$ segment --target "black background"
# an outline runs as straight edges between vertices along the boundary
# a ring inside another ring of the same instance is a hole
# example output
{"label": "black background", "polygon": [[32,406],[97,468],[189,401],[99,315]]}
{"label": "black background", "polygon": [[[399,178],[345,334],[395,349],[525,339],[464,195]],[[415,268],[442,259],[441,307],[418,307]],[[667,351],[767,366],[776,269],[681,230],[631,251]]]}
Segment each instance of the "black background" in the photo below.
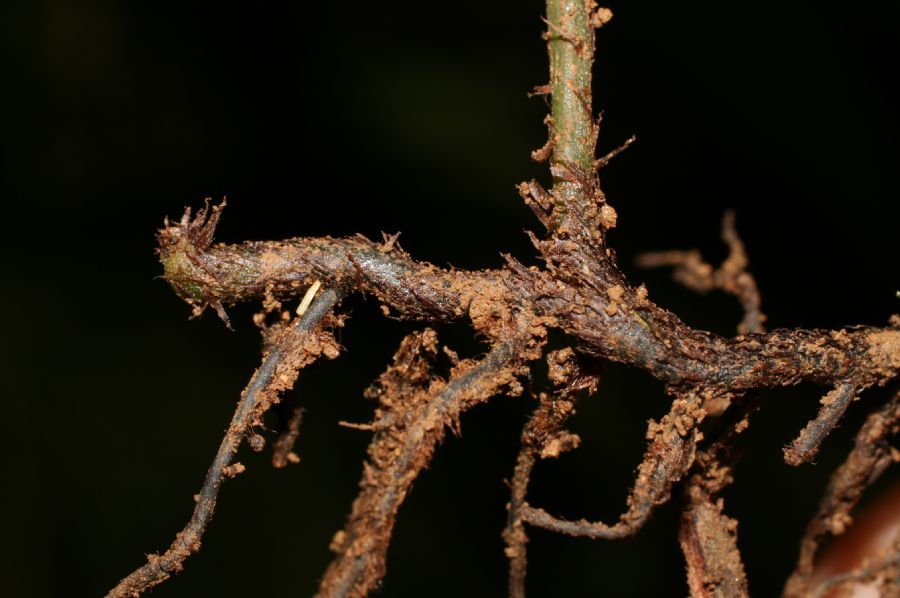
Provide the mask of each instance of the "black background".
{"label": "black background", "polygon": [[[401,244],[416,258],[467,268],[498,267],[501,250],[535,263],[522,229],[538,227],[513,187],[531,176],[547,181],[546,167],[530,163],[529,152],[544,142],[545,101],[525,93],[547,79],[540,2],[243,3],[161,3],[37,0],[5,4],[0,22],[3,232],[3,474],[0,580],[8,596],[95,596],[105,592],[149,553],[164,549],[183,524],[240,391],[258,361],[259,342],[245,305],[231,309],[237,332],[231,334],[209,313],[196,322],[161,280],[153,251],[155,229],[205,197],[228,196],[219,241],[402,231]],[[732,297],[696,297],[672,284],[664,272],[638,272],[631,263],[638,251],[698,247],[713,261],[724,257],[717,230],[724,209],[734,207],[772,326],[883,325],[897,306],[898,61],[900,2],[730,3],[709,0],[685,3],[645,1],[614,4],[615,20],[598,34],[594,106],[605,111],[601,152],[636,134],[639,142],[603,172],[604,187],[620,218],[610,239],[632,281],[648,283],[651,297],[695,326],[730,335],[741,314]],[[336,426],[337,420],[367,421],[373,409],[360,392],[381,370],[402,336],[417,326],[383,320],[373,302],[353,298],[344,304],[351,317],[341,336],[347,354],[303,373],[296,391],[308,407],[298,447],[303,463],[280,472],[268,467],[268,455],[240,454],[249,471],[225,486],[202,551],[152,596],[311,596],[330,557],[326,545],[349,511],[369,435]],[[519,429],[531,406],[528,399],[499,398],[462,418],[462,438],[448,438],[402,508],[381,596],[499,596],[505,592],[505,562],[500,535]],[[726,494],[726,510],[741,519],[740,538],[754,596],[775,596],[792,565],[798,538],[831,469],[843,456],[867,406],[857,403],[815,463],[795,470],[782,464],[781,451],[816,409],[819,388],[804,386],[764,393],[764,407],[747,433],[736,483]],[[582,405],[572,427],[583,437],[583,448],[537,469],[531,501],[564,516],[613,519],[621,512],[642,449],[645,421],[667,411],[661,385],[640,372],[610,365],[598,395]],[[686,594],[672,508],[665,507],[637,539],[623,543],[590,542],[531,532],[529,588],[533,596],[678,596]],[[440,330],[442,340],[469,356],[483,351],[462,326]]]}

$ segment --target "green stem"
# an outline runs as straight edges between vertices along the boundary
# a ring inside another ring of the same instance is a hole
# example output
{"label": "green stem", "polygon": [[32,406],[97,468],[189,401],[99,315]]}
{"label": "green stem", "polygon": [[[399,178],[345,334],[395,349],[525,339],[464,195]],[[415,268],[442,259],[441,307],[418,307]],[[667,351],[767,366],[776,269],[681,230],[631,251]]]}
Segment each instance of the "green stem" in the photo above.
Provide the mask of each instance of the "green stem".
{"label": "green stem", "polygon": [[[552,110],[554,142],[551,163],[577,167],[585,173],[593,172],[594,150],[594,125],[591,104],[591,74],[594,52],[594,35],[586,0],[547,0],[547,5],[552,103]],[[554,190],[569,194],[574,191],[573,186],[555,177]]]}

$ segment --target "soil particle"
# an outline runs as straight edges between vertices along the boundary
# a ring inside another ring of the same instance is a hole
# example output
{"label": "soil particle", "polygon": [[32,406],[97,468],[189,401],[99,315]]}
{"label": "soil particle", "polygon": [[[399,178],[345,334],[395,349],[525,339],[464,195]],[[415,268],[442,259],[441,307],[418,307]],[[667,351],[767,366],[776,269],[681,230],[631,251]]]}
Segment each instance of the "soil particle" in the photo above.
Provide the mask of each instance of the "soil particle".
{"label": "soil particle", "polygon": [[259,434],[254,434],[249,438],[248,443],[251,449],[255,452],[261,452],[265,446],[265,439]]}
{"label": "soil particle", "polygon": [[617,214],[615,209],[611,206],[605,203],[600,209],[599,216],[601,226],[605,229],[611,229],[615,227],[617,222]]}
{"label": "soil particle", "polygon": [[550,439],[547,443],[541,450],[540,455],[541,459],[556,458],[561,454],[575,449],[580,445],[581,439],[577,434],[567,433],[563,433]]}
{"label": "soil particle", "polygon": [[606,313],[610,316],[615,316],[619,309],[619,303],[622,299],[624,295],[624,288],[620,285],[616,285],[607,289],[606,293],[610,301],[610,302],[606,308]]}
{"label": "soil particle", "polygon": [[246,468],[241,462],[237,462],[224,468],[223,473],[227,478],[233,478],[242,473],[246,472]]}

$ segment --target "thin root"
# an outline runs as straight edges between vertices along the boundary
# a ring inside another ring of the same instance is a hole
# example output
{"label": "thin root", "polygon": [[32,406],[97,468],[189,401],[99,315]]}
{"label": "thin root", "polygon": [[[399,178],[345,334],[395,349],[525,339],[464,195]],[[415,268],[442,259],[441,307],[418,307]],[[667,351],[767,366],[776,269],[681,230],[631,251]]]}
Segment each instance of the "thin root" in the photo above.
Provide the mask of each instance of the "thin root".
{"label": "thin root", "polygon": [[569,535],[612,540],[629,537],[641,529],[656,506],[668,501],[673,484],[682,479],[694,462],[698,433],[696,426],[706,415],[701,406],[701,399],[697,394],[691,393],[675,400],[672,408],[660,423],[651,422],[648,428],[648,437],[652,439],[639,468],[634,487],[628,499],[629,508],[614,525],[584,520],[573,521],[556,518],[542,509],[532,507],[526,504],[522,508],[522,519],[532,525]]}
{"label": "thin root", "polygon": [[577,447],[579,437],[565,432],[564,427],[569,418],[575,413],[575,402],[581,391],[595,392],[598,379],[596,375],[582,374],[573,351],[568,348],[548,354],[547,359],[551,380],[558,388],[553,394],[541,393],[538,398],[540,403],[523,429],[521,440],[522,446],[518,455],[513,477],[510,484],[511,496],[508,506],[507,525],[502,535],[506,544],[505,554],[510,559],[509,584],[509,598],[524,598],[527,566],[527,535],[522,517],[531,471],[538,457],[545,458],[558,456],[561,452]]}
{"label": "thin root", "polygon": [[224,480],[243,471],[243,466],[230,465],[241,442],[252,428],[260,423],[263,413],[278,401],[278,394],[292,386],[300,369],[318,358],[328,345],[335,345],[333,338],[322,326],[336,321],[328,315],[341,296],[340,292],[330,289],[324,292],[303,316],[296,319],[293,325],[282,333],[279,341],[268,353],[254,374],[245,390],[212,464],[207,473],[190,520],[169,548],[161,555],[150,555],[147,563],[126,577],[107,594],[109,598],[133,597],[169,578],[172,574],[181,571],[183,563],[189,556],[199,550],[202,536],[213,514],[218,494]]}
{"label": "thin root", "polygon": [[641,254],[636,260],[638,267],[649,268],[670,266],[675,268],[673,275],[674,279],[688,288],[700,293],[706,293],[713,290],[719,290],[736,296],[743,307],[744,317],[738,327],[739,334],[764,332],[763,324],[766,318],[760,309],[761,299],[755,279],[747,270],[749,262],[744,245],[736,231],[734,211],[729,210],[724,214],[722,226],[722,239],[729,248],[729,254],[718,269],[704,262],[698,250],[655,252]]}
{"label": "thin root", "polygon": [[895,452],[886,439],[900,432],[900,390],[897,390],[889,401],[877,411],[870,414],[856,436],[854,446],[844,462],[832,475],[816,514],[807,526],[800,548],[800,553],[796,567],[785,587],[784,595],[788,598],[798,598],[809,595],[807,585],[819,547],[826,538],[843,534],[852,523],[851,513],[868,487],[872,485],[895,460]]}
{"label": "thin root", "polygon": [[798,466],[811,460],[816,455],[823,440],[831,432],[845,412],[850,403],[857,397],[860,389],[858,385],[843,382],[821,399],[821,407],[816,417],[808,423],[791,445],[784,449],[784,459],[787,464],[794,466]]}
{"label": "thin root", "polygon": [[419,473],[425,468],[448,427],[456,429],[461,412],[493,396],[503,387],[515,384],[518,361],[522,352],[521,340],[512,339],[499,342],[480,362],[460,362],[446,382],[432,374],[429,362],[438,352],[434,331],[426,330],[406,337],[394,357],[394,362],[366,394],[381,404],[377,419],[377,431],[369,447],[369,461],[365,464],[360,493],[354,502],[346,527],[335,535],[331,548],[338,554],[323,576],[318,597],[359,597],[367,595],[385,574],[387,550],[398,510]]}

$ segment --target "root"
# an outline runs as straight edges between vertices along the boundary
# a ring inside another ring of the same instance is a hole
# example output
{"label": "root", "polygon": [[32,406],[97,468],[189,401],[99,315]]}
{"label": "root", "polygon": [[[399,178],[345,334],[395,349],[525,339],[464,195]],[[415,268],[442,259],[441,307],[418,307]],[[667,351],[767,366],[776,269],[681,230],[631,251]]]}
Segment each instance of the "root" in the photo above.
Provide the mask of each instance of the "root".
{"label": "root", "polygon": [[656,506],[669,500],[672,485],[682,479],[694,461],[698,432],[696,427],[706,413],[700,408],[701,400],[698,395],[692,393],[674,400],[672,409],[659,423],[651,422],[646,435],[651,441],[640,466],[634,487],[628,499],[629,509],[621,515],[617,523],[612,525],[584,520],[571,521],[557,518],[543,510],[526,505],[522,506],[522,519],[530,524],[563,534],[599,539],[616,540],[632,536],[643,527]]}
{"label": "root", "polygon": [[537,458],[554,458],[563,452],[577,447],[579,440],[577,436],[565,432],[565,424],[575,412],[575,402],[583,390],[590,394],[595,393],[598,380],[597,375],[583,374],[572,349],[565,349],[548,354],[547,359],[551,379],[557,388],[553,394],[541,393],[538,398],[539,404],[523,430],[521,440],[522,446],[519,453],[510,486],[511,496],[508,506],[507,525],[502,535],[506,544],[505,554],[510,559],[509,584],[509,597],[514,598],[524,598],[528,540],[523,518],[523,510],[527,507],[526,498],[530,475]]}
{"label": "root", "polygon": [[318,597],[363,597],[383,578],[386,568],[386,555],[397,513],[417,476],[429,463],[436,446],[444,436],[446,428],[458,429],[460,414],[475,405],[485,401],[505,387],[515,386],[523,339],[500,340],[480,362],[463,361],[457,365],[446,382],[432,374],[427,361],[437,353],[437,341],[433,331],[427,330],[407,337],[394,357],[394,362],[367,394],[379,400],[381,408],[373,425],[376,432],[368,451],[369,461],[365,464],[360,493],[355,501],[345,529],[337,533],[332,542],[332,549],[338,555],[323,575]]}
{"label": "root", "polygon": [[321,293],[308,311],[281,334],[275,346],[271,348],[245,390],[212,464],[207,473],[200,493],[195,497],[196,505],[191,519],[172,544],[162,555],[149,555],[148,563],[126,577],[107,594],[111,598],[123,598],[137,596],[144,591],[164,581],[182,569],[183,563],[189,556],[199,550],[203,534],[213,515],[218,494],[225,479],[233,477],[245,469],[239,464],[231,464],[241,442],[252,428],[261,424],[264,412],[278,401],[278,393],[288,389],[293,385],[300,369],[324,354],[336,352],[337,346],[326,327],[337,322],[329,313],[341,296],[340,292],[330,289]]}

